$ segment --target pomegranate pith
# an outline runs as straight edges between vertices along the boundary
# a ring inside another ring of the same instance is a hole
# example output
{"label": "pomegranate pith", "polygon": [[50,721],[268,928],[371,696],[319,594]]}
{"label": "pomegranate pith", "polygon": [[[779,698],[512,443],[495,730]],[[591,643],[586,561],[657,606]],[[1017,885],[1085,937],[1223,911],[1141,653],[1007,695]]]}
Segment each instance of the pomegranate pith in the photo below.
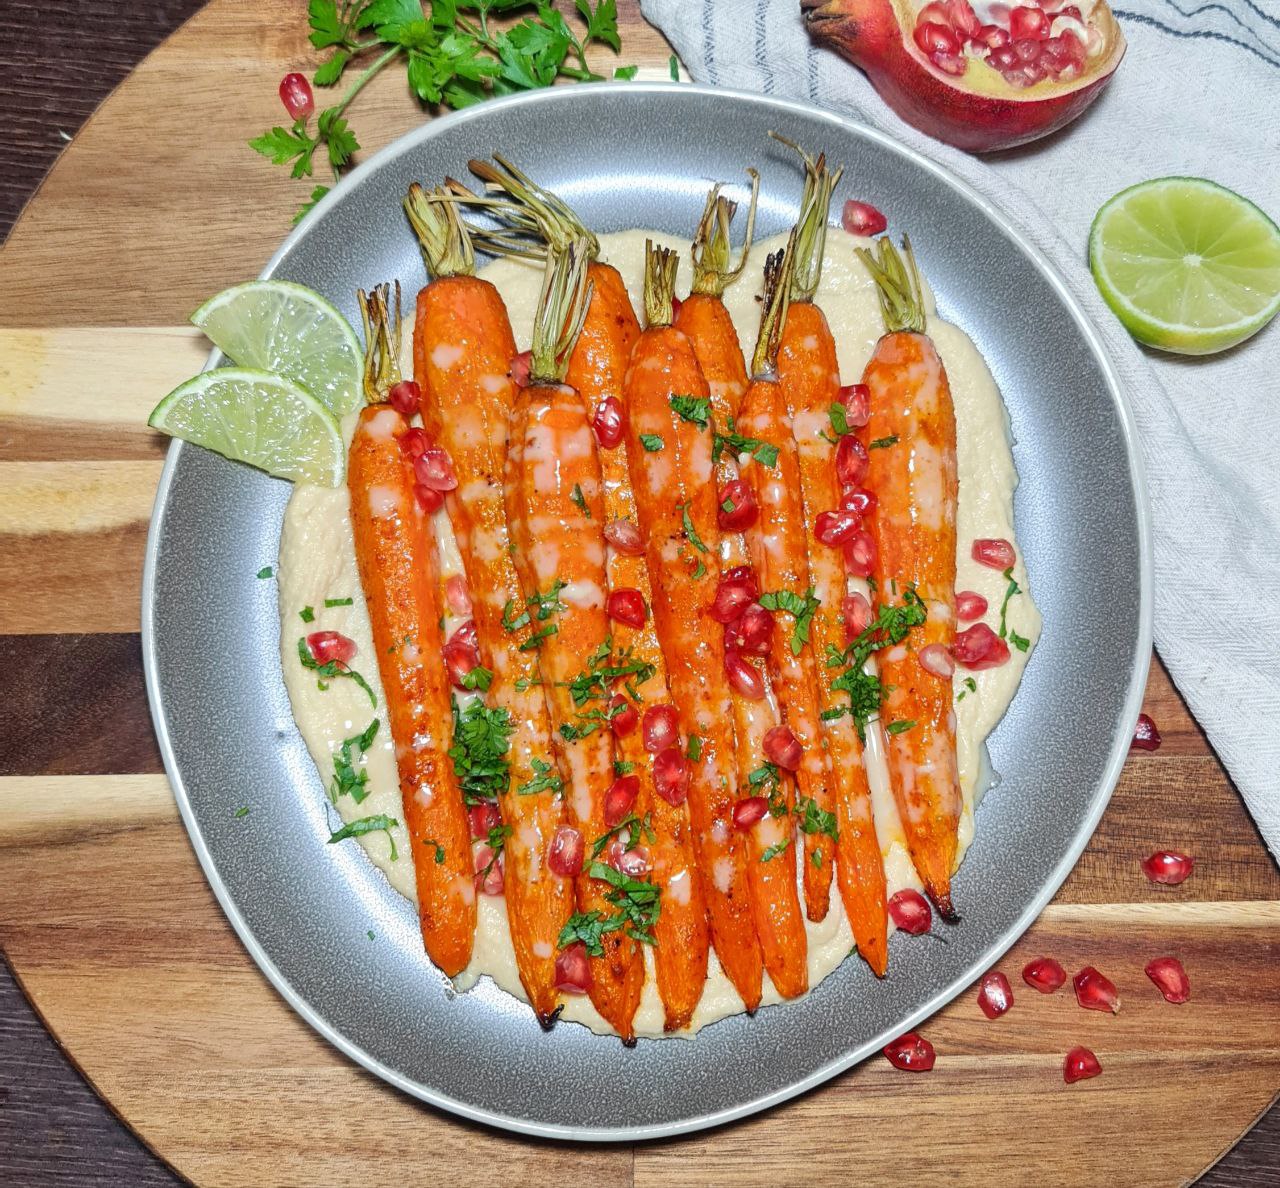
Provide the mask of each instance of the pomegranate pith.
{"label": "pomegranate pith", "polygon": [[1073,983],[1078,1003],[1082,1008],[1117,1013],[1120,1008],[1120,1002],[1116,986],[1098,970],[1091,966],[1086,966],[1073,977]]}

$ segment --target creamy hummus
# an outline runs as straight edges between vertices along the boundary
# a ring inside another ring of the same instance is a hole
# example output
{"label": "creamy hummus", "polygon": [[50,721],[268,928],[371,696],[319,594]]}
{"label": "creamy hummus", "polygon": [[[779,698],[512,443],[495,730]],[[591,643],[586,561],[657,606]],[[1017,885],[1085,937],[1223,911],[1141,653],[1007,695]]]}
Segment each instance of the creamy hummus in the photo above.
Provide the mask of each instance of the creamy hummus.
{"label": "creamy hummus", "polygon": [[[278,557],[282,667],[297,724],[326,786],[333,780],[333,757],[345,739],[361,734],[375,715],[382,723],[365,761],[367,795],[358,805],[350,795],[338,797],[334,810],[345,821],[381,814],[402,820],[401,799],[367,613],[358,580],[346,490],[298,486],[287,509]],[[1001,573],[974,563],[969,553],[974,538],[1014,538],[1012,494],[1018,481],[1011,454],[1006,410],[990,373],[973,343],[960,329],[936,318],[928,295],[929,329],[945,364],[955,404],[959,473],[957,590],[974,590],[988,599],[987,623],[997,624],[1007,584]],[[1005,666],[973,673],[958,668],[955,679],[959,769],[963,802],[958,854],[962,856],[973,837],[975,807],[989,779],[984,740],[1005,713],[1031,652],[1013,649]],[[840,230],[830,230],[817,302],[826,314],[837,344],[841,376],[845,383],[857,381],[883,328],[874,286],[852,250],[860,241]],[[483,975],[522,999],[503,898],[481,895],[474,956],[456,985],[466,989]],[[889,891],[921,886],[909,858],[875,731],[871,731],[867,755],[876,824],[883,851]],[[298,637],[324,628],[353,638],[359,649],[354,664],[379,696],[377,711],[355,682],[339,678],[321,690],[314,674],[299,662]],[[504,295],[519,347],[527,348],[541,279],[541,267],[518,261],[497,261],[482,271]],[[681,296],[689,284],[688,242],[656,232],[633,231],[601,236],[602,257],[619,269],[639,310],[645,238],[649,237],[682,251]],[[725,296],[746,356],[750,358],[759,322],[759,283],[766,254],[784,245],[783,236],[756,245],[741,279]],[[832,908],[822,923],[808,923],[810,986],[815,986],[852,952],[852,936],[833,883]],[[399,894],[415,899],[412,858],[403,824],[366,834],[357,839]],[[744,1006],[711,952],[706,988],[686,1036]],[[1023,592],[1010,598],[1006,613],[1008,627],[1035,645],[1041,627],[1019,551],[1013,577]],[[663,1013],[652,974],[652,954],[646,951],[649,974],[635,1024],[638,1035],[662,1036]],[[602,1032],[611,1030],[585,997],[566,996],[563,1016]],[[444,578],[462,569],[444,512],[437,513]],[[765,974],[764,1004],[781,1001]],[[314,609],[312,624],[298,617],[305,606]],[[348,597],[351,605],[325,606]],[[355,417],[343,426],[349,437]]]}

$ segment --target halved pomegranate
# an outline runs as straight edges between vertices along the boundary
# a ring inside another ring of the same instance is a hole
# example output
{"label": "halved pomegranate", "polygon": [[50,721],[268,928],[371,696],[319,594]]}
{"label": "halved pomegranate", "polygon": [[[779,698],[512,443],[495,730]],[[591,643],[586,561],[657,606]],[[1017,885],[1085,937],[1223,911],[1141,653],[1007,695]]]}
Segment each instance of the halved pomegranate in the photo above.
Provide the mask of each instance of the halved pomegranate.
{"label": "halved pomegranate", "polygon": [[968,151],[987,153],[1040,138],[1074,120],[1099,95],[1124,56],[1126,42],[1105,0],[1080,0],[1079,5],[1064,5],[1061,0],[1024,0],[1023,4],[978,0],[800,0],[811,34],[863,69],[880,95],[906,122],[932,136]]}

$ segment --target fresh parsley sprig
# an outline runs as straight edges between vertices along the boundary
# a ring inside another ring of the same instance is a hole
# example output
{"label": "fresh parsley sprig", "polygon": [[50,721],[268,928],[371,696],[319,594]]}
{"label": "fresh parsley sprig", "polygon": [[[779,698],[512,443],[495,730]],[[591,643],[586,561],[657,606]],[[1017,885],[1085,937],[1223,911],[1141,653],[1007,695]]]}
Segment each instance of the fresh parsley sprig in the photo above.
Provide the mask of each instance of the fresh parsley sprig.
{"label": "fresh parsley sprig", "polygon": [[815,589],[811,586],[802,596],[786,589],[762,594],[759,599],[760,606],[772,611],[785,611],[793,616],[793,627],[790,642],[791,653],[798,656],[809,639],[812,620],[821,603],[815,595]]}
{"label": "fresh parsley sprig", "polygon": [[362,733],[343,740],[339,749],[334,755],[334,779],[329,789],[330,799],[335,804],[341,795],[350,795],[356,804],[360,804],[369,795],[367,786],[368,774],[363,764],[357,769],[357,757],[354,752],[358,750],[360,760],[367,754],[378,731],[380,723],[376,717]]}
{"label": "fresh parsley sprig", "polygon": [[461,785],[465,802],[469,805],[494,799],[507,790],[509,779],[509,766],[507,755],[514,726],[507,710],[499,707],[489,708],[477,700],[471,702],[462,713],[454,704],[453,745],[448,752]]}

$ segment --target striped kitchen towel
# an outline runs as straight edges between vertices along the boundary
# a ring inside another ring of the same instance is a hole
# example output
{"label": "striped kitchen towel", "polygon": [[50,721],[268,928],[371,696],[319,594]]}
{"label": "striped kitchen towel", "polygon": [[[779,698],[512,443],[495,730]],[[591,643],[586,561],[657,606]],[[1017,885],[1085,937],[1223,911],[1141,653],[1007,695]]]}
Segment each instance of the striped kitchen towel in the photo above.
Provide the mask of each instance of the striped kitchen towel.
{"label": "striped kitchen towel", "polygon": [[641,0],[645,16],[665,33],[696,81],[808,101],[873,125],[948,167],[985,195],[1052,258],[1105,336],[1136,415],[1154,516],[1156,599],[1155,638],[1160,655],[1238,786],[1273,853],[1280,854],[1280,319],[1245,344],[1218,356],[1190,360],[1139,349],[1099,298],[1087,269],[1086,238],[1095,211],[1116,191],[1147,178],[1175,174],[1203,176],[1238,191],[1280,219],[1280,4],[1275,0],[1119,0],[1115,11],[1129,41],[1128,53],[1107,91],[1074,125],[1040,142],[991,156],[973,157],[926,137],[896,118],[857,69],[809,40],[798,0]]}

